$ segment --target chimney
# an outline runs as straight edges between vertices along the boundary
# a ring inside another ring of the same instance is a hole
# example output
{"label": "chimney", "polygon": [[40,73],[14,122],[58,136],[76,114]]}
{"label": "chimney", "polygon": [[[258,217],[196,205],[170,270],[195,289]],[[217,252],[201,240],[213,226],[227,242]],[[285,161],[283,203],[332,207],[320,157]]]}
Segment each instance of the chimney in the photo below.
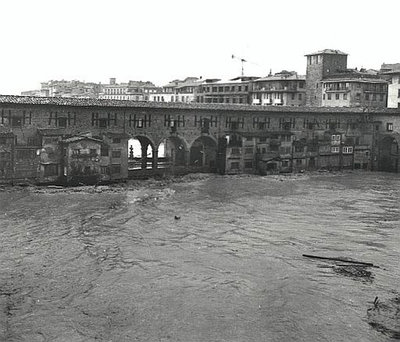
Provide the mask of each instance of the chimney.
{"label": "chimney", "polygon": [[116,78],[110,78],[110,83],[109,81],[110,85],[115,85],[116,83]]}

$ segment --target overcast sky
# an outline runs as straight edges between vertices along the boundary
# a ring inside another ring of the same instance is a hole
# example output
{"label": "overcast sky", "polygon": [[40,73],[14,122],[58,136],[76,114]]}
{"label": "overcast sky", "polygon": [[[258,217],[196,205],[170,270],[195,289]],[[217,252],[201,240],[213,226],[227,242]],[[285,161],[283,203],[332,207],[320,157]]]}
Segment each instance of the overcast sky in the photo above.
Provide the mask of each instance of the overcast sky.
{"label": "overcast sky", "polygon": [[353,0],[279,0],[274,1],[266,0],[157,0],[151,1],[115,0],[111,1],[97,0],[2,0],[0,6],[0,42],[0,94],[19,94],[24,90],[39,89],[42,81],[65,79],[108,83],[110,77],[116,77],[118,83],[130,80],[148,80],[161,86],[174,79],[190,76],[202,77],[231,78],[241,74],[241,64],[239,60],[230,58],[233,54],[248,61],[245,65],[245,75],[266,76],[270,71],[293,70],[305,75],[306,63],[304,54],[328,48],[341,50],[349,54],[348,67],[361,67],[379,69],[381,64],[400,62],[399,32],[400,28],[400,0],[363,1]]}

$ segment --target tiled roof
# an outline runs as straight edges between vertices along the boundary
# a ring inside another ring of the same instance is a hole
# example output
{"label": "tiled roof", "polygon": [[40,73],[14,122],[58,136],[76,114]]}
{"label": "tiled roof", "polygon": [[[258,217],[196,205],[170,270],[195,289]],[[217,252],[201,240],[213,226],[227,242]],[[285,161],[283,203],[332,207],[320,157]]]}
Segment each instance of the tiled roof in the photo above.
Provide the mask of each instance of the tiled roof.
{"label": "tiled roof", "polygon": [[389,64],[383,63],[381,66],[381,71],[383,72],[396,71],[400,71],[400,63]]}
{"label": "tiled roof", "polygon": [[328,49],[324,49],[324,50],[313,53],[307,54],[305,56],[317,55],[324,54],[329,54],[344,55],[348,55],[348,54],[339,50]]}
{"label": "tiled roof", "polygon": [[385,84],[389,83],[385,80],[380,78],[366,78],[358,76],[359,77],[350,76],[346,77],[346,75],[343,75],[343,77],[335,77],[325,78],[324,77],[323,82],[348,82],[367,83],[381,83]]}
{"label": "tiled roof", "polygon": [[302,75],[296,75],[298,74],[293,75],[285,74],[288,76],[286,76],[283,74],[276,75],[276,74],[274,75],[265,77],[254,80],[254,82],[267,81],[272,81],[297,80],[306,80],[306,76]]}
{"label": "tiled roof", "polygon": [[329,107],[284,106],[257,106],[245,104],[217,104],[195,103],[169,102],[150,102],[123,100],[101,99],[79,98],[40,97],[9,95],[0,95],[0,105],[23,105],[58,106],[81,107],[85,108],[90,107],[100,107],[124,109],[167,109],[190,110],[194,109],[206,111],[254,112],[272,112],[295,113],[362,113],[366,111],[373,113],[381,113],[386,114],[391,113],[400,115],[400,109],[396,108],[392,109],[384,108],[370,108],[367,110],[363,108]]}

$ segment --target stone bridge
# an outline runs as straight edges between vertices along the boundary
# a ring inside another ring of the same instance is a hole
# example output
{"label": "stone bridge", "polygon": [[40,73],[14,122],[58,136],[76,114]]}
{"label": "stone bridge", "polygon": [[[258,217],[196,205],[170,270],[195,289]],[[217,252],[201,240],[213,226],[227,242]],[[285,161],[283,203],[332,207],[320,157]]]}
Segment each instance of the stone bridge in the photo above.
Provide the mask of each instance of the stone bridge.
{"label": "stone bridge", "polygon": [[[400,120],[400,109],[382,109],[315,107],[252,106],[246,105],[162,103],[87,99],[25,97],[0,95],[0,181],[5,182],[27,180],[34,182],[52,182],[77,172],[83,175],[89,173],[101,180],[114,180],[127,178],[129,167],[132,175],[143,173],[201,171],[227,173],[259,173],[292,172],[311,169],[328,169],[361,168],[372,170],[398,171]],[[133,140],[140,149],[139,156],[133,155],[131,145]]]}

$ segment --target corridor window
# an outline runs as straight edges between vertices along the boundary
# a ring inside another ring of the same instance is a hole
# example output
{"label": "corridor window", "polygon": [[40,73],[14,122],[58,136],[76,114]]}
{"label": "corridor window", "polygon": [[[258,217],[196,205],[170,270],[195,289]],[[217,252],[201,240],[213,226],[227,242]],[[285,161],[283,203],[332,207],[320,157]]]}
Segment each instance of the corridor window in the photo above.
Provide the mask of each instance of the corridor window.
{"label": "corridor window", "polygon": [[343,153],[345,154],[349,154],[353,153],[353,147],[343,147]]}
{"label": "corridor window", "polygon": [[337,146],[333,147],[331,147],[331,153],[339,153],[339,147]]}
{"label": "corridor window", "polygon": [[393,123],[387,123],[387,131],[393,131]]}

